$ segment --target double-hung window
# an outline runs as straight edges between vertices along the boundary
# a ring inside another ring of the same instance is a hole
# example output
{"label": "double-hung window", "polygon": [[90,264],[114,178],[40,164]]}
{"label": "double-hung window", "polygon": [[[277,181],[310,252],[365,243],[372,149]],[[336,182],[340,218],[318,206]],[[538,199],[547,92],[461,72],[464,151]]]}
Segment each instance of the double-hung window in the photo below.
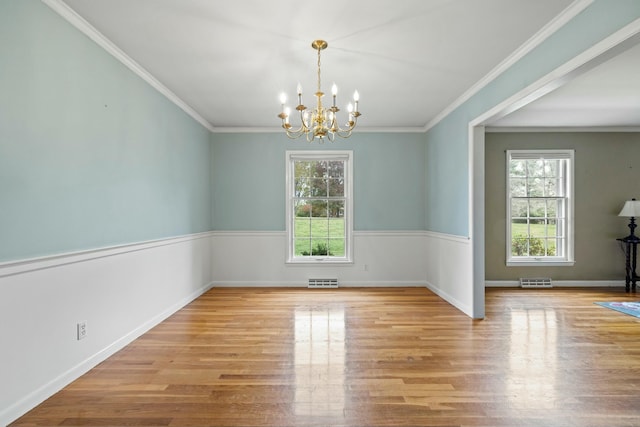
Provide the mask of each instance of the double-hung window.
{"label": "double-hung window", "polygon": [[572,265],[574,261],[573,252],[573,174],[574,150],[507,150],[507,265]]}
{"label": "double-hung window", "polygon": [[352,151],[286,151],[287,171],[286,177],[287,193],[287,210],[288,262],[292,263],[301,262],[315,263],[320,262],[352,262],[351,236],[352,230]]}

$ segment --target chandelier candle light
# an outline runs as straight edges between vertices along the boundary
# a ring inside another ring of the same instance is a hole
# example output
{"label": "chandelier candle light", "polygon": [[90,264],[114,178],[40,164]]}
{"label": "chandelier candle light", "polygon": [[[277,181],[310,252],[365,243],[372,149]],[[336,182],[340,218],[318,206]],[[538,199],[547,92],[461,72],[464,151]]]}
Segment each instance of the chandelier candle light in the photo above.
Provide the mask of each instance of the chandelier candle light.
{"label": "chandelier candle light", "polygon": [[341,110],[336,106],[337,86],[333,83],[332,90],[332,106],[326,109],[322,104],[322,98],[324,94],[321,90],[321,51],[329,45],[323,40],[314,40],[311,45],[317,51],[318,59],[317,64],[318,68],[317,75],[317,91],[315,95],[317,99],[316,109],[309,110],[302,104],[302,89],[299,83],[297,87],[298,103],[296,110],[300,112],[301,126],[297,129],[293,129],[289,120],[291,112],[290,108],[285,105],[287,98],[286,93],[281,93],[280,100],[282,107],[282,111],[278,116],[282,121],[282,126],[289,138],[295,139],[305,135],[308,142],[312,142],[317,137],[323,143],[326,136],[332,143],[337,135],[343,138],[348,138],[357,124],[357,118],[361,115],[358,109],[359,95],[357,91],[354,92],[353,100],[354,104],[348,103],[348,121],[345,128],[341,128],[337,122],[337,113]]}

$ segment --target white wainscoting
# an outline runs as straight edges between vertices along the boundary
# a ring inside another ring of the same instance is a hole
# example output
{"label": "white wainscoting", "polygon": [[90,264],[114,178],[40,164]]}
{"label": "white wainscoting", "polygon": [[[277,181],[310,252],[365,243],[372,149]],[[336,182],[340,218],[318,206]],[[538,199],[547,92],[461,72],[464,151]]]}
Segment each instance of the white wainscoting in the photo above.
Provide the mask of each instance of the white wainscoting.
{"label": "white wainscoting", "polygon": [[[0,264],[0,425],[8,424],[175,312],[211,287],[211,233],[199,233],[193,235],[30,260]],[[86,321],[88,333],[84,339],[78,341],[76,327],[79,321]]]}
{"label": "white wainscoting", "polygon": [[472,246],[470,238],[432,232],[425,232],[425,242],[426,252],[424,257],[427,287],[441,297],[469,316],[474,318],[473,302],[473,271]]}
{"label": "white wainscoting", "polygon": [[343,265],[332,264],[324,265],[286,265],[286,232],[241,232],[213,232],[213,276],[214,286],[306,286],[308,278],[338,278],[339,286],[425,286],[468,315],[473,316],[472,248],[469,238],[424,231],[354,231],[354,263]]}
{"label": "white wainscoting", "polygon": [[385,231],[379,232],[358,231],[353,233],[354,255],[354,262],[347,264],[286,264],[286,232],[213,232],[213,278],[214,286],[307,286],[308,278],[337,278],[340,286],[398,286],[426,286],[425,237],[424,231]]}
{"label": "white wainscoting", "polygon": [[[425,286],[472,317],[472,283],[471,244],[468,238],[423,231],[354,231],[354,262],[350,264],[296,265],[286,264],[286,232],[226,232],[218,231],[175,238],[30,260],[0,264],[0,335],[2,342],[0,363],[0,425],[9,423],[120,349],[213,286],[306,286],[309,278],[337,277],[341,286]],[[78,342],[75,325],[80,321],[87,321],[88,336]]]}
{"label": "white wainscoting", "polygon": [[353,286],[371,287],[378,286],[425,286],[469,316],[473,316],[473,291],[471,253],[471,246],[469,238],[424,231],[354,231],[354,260],[353,264],[297,265],[286,264],[286,232],[251,232],[213,232],[213,286],[306,286],[309,278],[337,278],[339,285],[344,287]]}

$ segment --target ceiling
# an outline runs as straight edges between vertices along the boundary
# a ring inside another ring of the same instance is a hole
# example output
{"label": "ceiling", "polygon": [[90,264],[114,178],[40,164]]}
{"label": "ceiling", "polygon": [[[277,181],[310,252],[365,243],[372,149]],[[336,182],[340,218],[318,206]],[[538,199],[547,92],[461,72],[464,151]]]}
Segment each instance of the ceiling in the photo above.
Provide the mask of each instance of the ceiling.
{"label": "ceiling", "polygon": [[[310,45],[314,39],[326,39],[329,45],[322,53],[322,90],[328,94],[334,81],[339,88],[338,105],[344,111],[354,89],[360,93],[360,111],[359,128],[384,129],[423,129],[441,113],[466,94],[536,34],[575,3],[571,0],[326,0],[322,2],[238,0],[228,2],[201,0],[49,0],[69,7],[165,87],[212,129],[278,128],[279,94],[285,90],[292,99],[298,82],[302,85],[305,105],[315,105],[311,95],[316,91],[317,55]],[[559,114],[570,115],[598,95],[603,77],[595,68],[593,80],[586,77],[552,94],[497,122],[496,126],[528,126],[544,117],[556,122]],[[630,64],[620,57],[616,70],[625,77],[612,82],[616,108],[621,105],[618,98],[629,94],[621,86],[631,78],[622,70]],[[638,107],[638,99],[626,97],[623,104]],[[637,71],[640,57],[636,51],[631,64]]]}
{"label": "ceiling", "polygon": [[640,43],[572,80],[563,86],[503,118],[492,123],[492,127],[544,127],[548,128],[569,127],[598,127],[635,128],[640,127],[640,58]]}

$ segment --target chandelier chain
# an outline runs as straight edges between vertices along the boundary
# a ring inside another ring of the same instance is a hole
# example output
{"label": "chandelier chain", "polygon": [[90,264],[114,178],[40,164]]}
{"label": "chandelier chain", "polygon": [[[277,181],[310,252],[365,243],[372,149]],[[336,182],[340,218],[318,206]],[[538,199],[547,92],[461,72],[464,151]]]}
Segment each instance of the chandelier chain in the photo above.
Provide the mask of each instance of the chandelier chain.
{"label": "chandelier chain", "polygon": [[318,92],[322,91],[321,90],[321,50],[322,49],[318,48],[318,57],[317,64],[318,68],[317,75],[318,75],[317,84]]}

